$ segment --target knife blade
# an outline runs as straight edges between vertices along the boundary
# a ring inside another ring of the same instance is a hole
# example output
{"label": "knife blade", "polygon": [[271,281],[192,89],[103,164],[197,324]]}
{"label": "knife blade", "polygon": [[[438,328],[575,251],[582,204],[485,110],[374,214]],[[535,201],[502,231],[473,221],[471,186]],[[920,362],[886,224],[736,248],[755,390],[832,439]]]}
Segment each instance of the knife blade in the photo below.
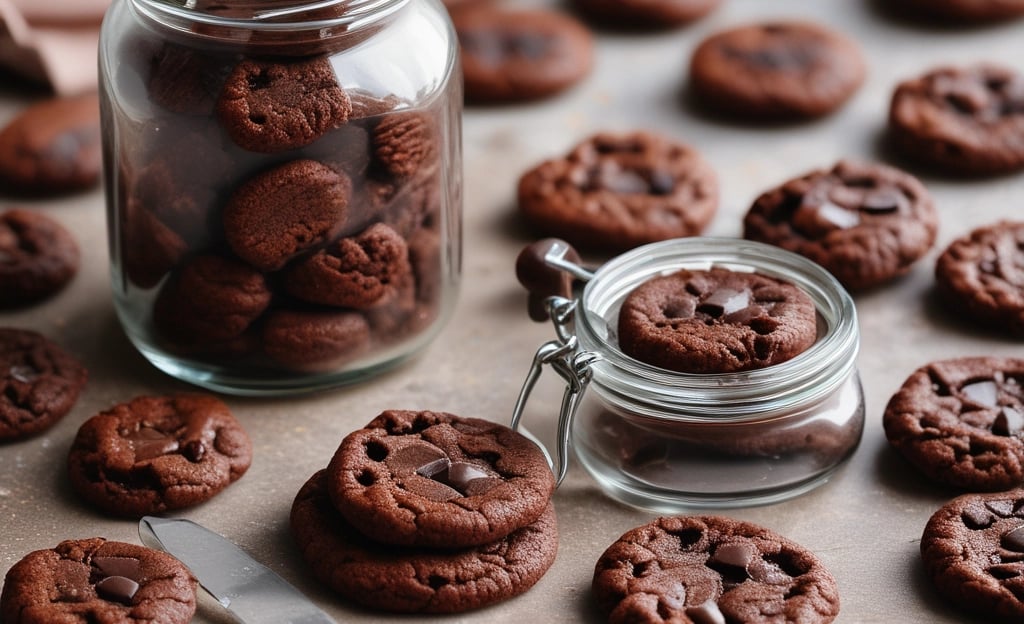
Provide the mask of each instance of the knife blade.
{"label": "knife blade", "polygon": [[139,538],[148,547],[163,550],[176,557],[190,569],[205,590],[238,619],[246,624],[337,624],[334,620],[275,572],[258,562],[232,542],[217,533],[187,519],[174,519],[145,516],[139,522]]}

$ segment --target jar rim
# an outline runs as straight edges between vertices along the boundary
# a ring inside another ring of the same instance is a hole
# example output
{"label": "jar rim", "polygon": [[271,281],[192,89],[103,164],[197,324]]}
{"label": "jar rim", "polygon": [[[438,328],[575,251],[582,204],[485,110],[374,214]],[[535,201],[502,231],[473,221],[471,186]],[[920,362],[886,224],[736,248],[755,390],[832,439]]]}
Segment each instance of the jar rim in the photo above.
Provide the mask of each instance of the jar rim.
{"label": "jar rim", "polygon": [[[851,296],[826,269],[804,257],[772,245],[741,239],[705,237],[689,237],[648,244],[621,255],[599,268],[583,289],[581,307],[576,316],[576,329],[582,349],[599,353],[603,358],[593,364],[592,389],[613,405],[656,418],[739,422],[759,419],[802,405],[814,404],[830,395],[853,372],[860,343],[856,309]],[[791,282],[809,294],[826,329],[811,347],[789,360],[765,368],[729,373],[681,373],[646,364],[623,353],[614,340],[610,321],[616,320],[620,303],[637,286],[652,277],[685,268],[704,269],[714,266],[763,274]]]}
{"label": "jar rim", "polygon": [[[259,31],[332,29],[343,26],[350,30],[356,29],[363,24],[373,22],[405,4],[410,0],[285,0],[253,2],[252,15],[244,16],[239,15],[231,16],[214,13],[197,7],[195,0],[131,0],[131,2],[155,19],[185,20],[210,26]],[[291,18],[315,11],[337,8],[337,15],[316,19],[295,20]],[[219,6],[212,2],[208,8]]]}

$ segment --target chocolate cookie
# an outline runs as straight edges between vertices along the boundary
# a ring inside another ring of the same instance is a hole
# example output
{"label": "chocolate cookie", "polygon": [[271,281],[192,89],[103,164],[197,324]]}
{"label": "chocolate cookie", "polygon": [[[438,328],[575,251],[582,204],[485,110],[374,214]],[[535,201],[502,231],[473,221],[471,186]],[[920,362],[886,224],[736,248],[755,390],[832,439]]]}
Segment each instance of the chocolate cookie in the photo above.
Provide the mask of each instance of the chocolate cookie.
{"label": "chocolate cookie", "polygon": [[822,116],[835,110],[850,98],[865,79],[865,66],[858,46],[841,34],[817,24],[793,21],[751,24],[715,34],[702,42],[693,53],[690,64],[690,87],[699,100],[710,110],[752,120],[796,120]]}
{"label": "chocolate cookie", "polygon": [[33,104],[19,114],[0,131],[0,192],[32,195],[47,196],[91,188],[99,182],[102,166],[99,101],[95,92],[81,96],[50,99]]}
{"label": "chocolate cookie", "polygon": [[923,532],[920,546],[922,558],[928,575],[943,597],[975,616],[984,616],[1007,622],[1020,622],[1024,616],[1024,603],[1021,568],[1024,561],[1024,490],[1013,490],[991,494],[967,494],[954,499],[937,510],[930,518]]}
{"label": "chocolate cookie", "polygon": [[623,251],[646,243],[699,234],[711,220],[717,208],[719,187],[714,172],[697,151],[686,145],[652,133],[635,132],[621,135],[600,133],[580,143],[565,157],[547,161],[525,173],[520,179],[518,187],[519,210],[530,226],[542,235],[562,238],[580,248]]}
{"label": "chocolate cookie", "polygon": [[925,365],[911,374],[889,401],[883,416],[883,425],[890,444],[912,464],[932,480],[967,491],[994,491],[1019,486],[1024,480],[1024,359],[985,357],[970,357],[939,361]]}
{"label": "chocolate cookie", "polygon": [[908,158],[950,174],[963,175],[986,175],[1010,172],[1024,168],[1024,75],[1014,69],[991,64],[979,64],[966,67],[940,67],[898,85],[891,100],[888,130],[892,143]]}
{"label": "chocolate cookie", "polygon": [[1024,14],[1024,1],[1020,0],[899,0],[896,4],[915,16],[928,20],[940,20],[953,23],[966,23],[997,21],[1018,17]]}
{"label": "chocolate cookie", "polygon": [[593,42],[589,30],[574,18],[558,12],[540,8],[511,10],[493,6],[481,6],[454,12],[452,16],[460,44],[466,102],[489,103],[506,103],[541,99],[564,91],[588,75],[593,65]]}
{"label": "chocolate cookie", "polygon": [[390,544],[458,548],[491,543],[537,520],[546,507],[554,486],[554,478],[542,452],[529,440],[505,426],[480,419],[462,418],[447,413],[390,410],[382,413],[365,427],[346,436],[328,466],[329,492],[339,511],[356,529],[373,539]]}
{"label": "chocolate cookie", "polygon": [[241,60],[228,77],[216,105],[216,114],[228,134],[239,146],[254,152],[272,153],[307,146],[331,130],[345,124],[352,107],[349,97],[340,86],[329,59],[325,55],[297,60],[272,62],[252,59]]}
{"label": "chocolate cookie", "polygon": [[196,580],[185,566],[169,554],[129,543],[110,541],[98,538],[63,541],[52,549],[30,552],[7,572],[0,601],[0,619],[7,624],[38,624],[42,623],[87,624],[97,622],[145,624],[188,624],[196,609]]}
{"label": "chocolate cookie", "polygon": [[255,267],[265,271],[278,270],[294,256],[324,243],[339,229],[346,216],[352,185],[348,177],[318,162],[310,160],[296,160],[262,173],[245,182],[233,193],[224,210],[223,219],[225,234],[229,246],[239,257]]}
{"label": "chocolate cookie", "polygon": [[224,403],[212,395],[193,394],[168,397],[139,397],[93,416],[80,427],[68,456],[69,475],[74,488],[86,501],[105,512],[118,516],[139,517],[195,505],[210,499],[243,475],[249,467],[252,457],[252,444],[247,434]]}
{"label": "chocolate cookie", "polygon": [[22,438],[47,429],[69,412],[87,381],[87,371],[79,361],[50,340],[34,331],[10,328],[0,328],[0,442]]}
{"label": "chocolate cookie", "polygon": [[396,113],[382,117],[374,126],[371,143],[374,158],[392,177],[399,179],[406,179],[412,177],[424,163],[433,163],[436,159],[438,137],[431,117],[421,112],[412,111]]}
{"label": "chocolate cookie", "polygon": [[80,262],[79,247],[70,233],[58,222],[42,213],[25,209],[12,209],[0,214],[0,309],[20,306],[35,303],[52,295],[64,288],[77,273]]}
{"label": "chocolate cookie", "polygon": [[810,297],[798,287],[779,279],[753,273],[736,272],[721,268],[706,270],[684,270],[647,280],[630,293],[621,306],[618,324],[619,348],[627,355],[650,365],[685,373],[724,373],[762,368],[789,360],[810,347],[817,338],[816,309]]}
{"label": "chocolate cookie", "polygon": [[461,550],[431,550],[377,543],[367,539],[347,522],[333,506],[328,490],[328,471],[319,471],[305,484],[296,497],[291,512],[291,531],[304,557],[319,580],[347,599],[374,609],[395,612],[420,613],[455,613],[483,607],[524,593],[540,579],[553,563],[557,550],[558,534],[553,505],[548,503],[537,519],[502,539],[492,543]]}
{"label": "chocolate cookie", "polygon": [[798,544],[768,529],[749,523],[718,516],[685,516],[660,519],[628,531],[605,551],[596,564],[593,581],[594,595],[613,623],[662,622],[799,622],[803,624],[831,623],[839,613],[840,601],[836,581],[814,554]]}
{"label": "chocolate cookie", "polygon": [[826,268],[848,289],[857,290],[879,285],[907,272],[933,245],[938,230],[938,215],[930,195],[916,178],[888,166],[843,160],[829,170],[816,170],[763,193],[755,201],[744,218],[744,238],[772,244],[807,257]]}
{"label": "chocolate cookie", "polygon": [[720,5],[721,0],[574,0],[573,5],[582,13],[599,23],[615,27],[654,28],[663,28],[677,26],[691,22],[708,14]]}
{"label": "chocolate cookie", "polygon": [[348,311],[321,311],[275,310],[267,315],[261,329],[263,351],[277,362],[293,370],[311,372],[336,369],[343,363],[364,352],[370,344],[370,329],[367,320],[359,313]]}
{"label": "chocolate cookie", "polygon": [[951,309],[991,329],[1008,332],[1017,337],[1024,337],[1024,226],[1024,222],[1005,221],[976,229],[967,236],[953,241],[938,258],[935,271],[938,288]]}

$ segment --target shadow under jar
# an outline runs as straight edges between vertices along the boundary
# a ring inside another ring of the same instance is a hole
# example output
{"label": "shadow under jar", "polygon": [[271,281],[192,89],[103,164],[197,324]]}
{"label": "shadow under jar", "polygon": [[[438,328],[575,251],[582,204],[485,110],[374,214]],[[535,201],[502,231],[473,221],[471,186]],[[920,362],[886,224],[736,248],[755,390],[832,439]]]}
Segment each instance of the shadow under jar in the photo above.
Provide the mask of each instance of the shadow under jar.
{"label": "shadow under jar", "polygon": [[236,0],[114,0],[101,31],[100,70],[108,228],[114,301],[122,326],[137,349],[159,369],[189,382],[228,393],[253,395],[304,392],[358,381],[401,362],[430,342],[451,314],[461,273],[461,81],[456,41],[449,18],[439,2],[406,0]]}
{"label": "shadow under jar", "polygon": [[[860,344],[856,313],[851,297],[828,272],[805,258],[768,245],[735,239],[685,238],[647,245],[615,258],[592,274],[576,301],[549,299],[558,338],[540,348],[512,418],[518,427],[527,399],[543,365],[551,364],[568,383],[560,415],[557,473],[564,476],[570,451],[611,497],[633,506],[669,513],[696,507],[732,507],[772,503],[802,494],[825,482],[859,446],[864,423],[864,399],[855,361]],[[619,310],[626,296],[646,280],[683,269],[706,270],[714,267],[761,274],[789,281],[806,292],[817,308],[818,335],[813,345],[790,360],[764,368],[730,373],[699,374],[674,372],[633,359],[620,351],[615,334]]]}

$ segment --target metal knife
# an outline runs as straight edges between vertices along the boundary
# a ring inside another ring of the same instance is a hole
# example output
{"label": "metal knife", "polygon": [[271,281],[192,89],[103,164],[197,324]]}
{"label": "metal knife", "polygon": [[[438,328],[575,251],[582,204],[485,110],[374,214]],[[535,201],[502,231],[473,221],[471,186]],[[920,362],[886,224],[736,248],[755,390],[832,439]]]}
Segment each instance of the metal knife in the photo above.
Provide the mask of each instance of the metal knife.
{"label": "metal knife", "polygon": [[198,579],[203,588],[238,619],[246,624],[337,624],[334,620],[280,576],[254,559],[226,538],[189,520],[145,516],[139,521],[139,538],[148,547],[166,551],[184,563]]}

